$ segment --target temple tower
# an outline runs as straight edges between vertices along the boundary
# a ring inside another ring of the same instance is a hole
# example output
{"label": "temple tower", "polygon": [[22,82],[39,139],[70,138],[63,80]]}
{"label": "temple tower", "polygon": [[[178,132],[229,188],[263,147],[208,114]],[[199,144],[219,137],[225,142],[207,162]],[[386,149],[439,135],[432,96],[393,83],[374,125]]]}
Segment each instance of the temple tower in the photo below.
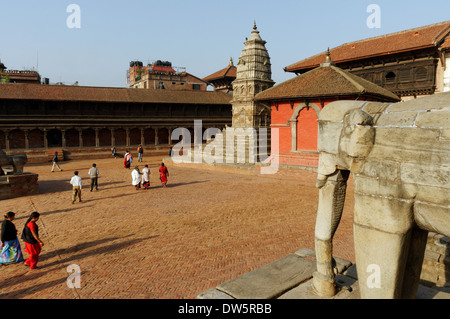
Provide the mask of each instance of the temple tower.
{"label": "temple tower", "polygon": [[237,66],[237,70],[236,79],[232,82],[233,87],[232,112],[233,112],[232,121],[233,128],[257,128],[270,126],[270,108],[255,100],[255,95],[275,85],[271,78],[271,66],[269,54],[265,46],[266,41],[262,40],[256,26],[255,22],[249,38],[244,42],[245,46],[241,53]]}

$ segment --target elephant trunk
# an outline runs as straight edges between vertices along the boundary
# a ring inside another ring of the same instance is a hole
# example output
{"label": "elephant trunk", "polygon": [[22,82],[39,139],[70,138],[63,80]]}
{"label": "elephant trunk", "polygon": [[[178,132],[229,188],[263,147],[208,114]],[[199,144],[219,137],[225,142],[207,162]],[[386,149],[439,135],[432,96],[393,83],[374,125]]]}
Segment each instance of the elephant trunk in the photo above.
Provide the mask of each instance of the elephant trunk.
{"label": "elephant trunk", "polygon": [[333,255],[332,248],[332,240],[340,221],[345,201],[346,189],[349,171],[337,170],[334,174],[325,177],[323,176],[318,176],[317,187],[321,186],[319,192],[319,204],[318,208],[315,232],[315,240],[316,260],[317,270],[314,275],[313,282],[313,288],[316,293],[323,297],[332,297],[335,293],[334,276],[335,276]]}

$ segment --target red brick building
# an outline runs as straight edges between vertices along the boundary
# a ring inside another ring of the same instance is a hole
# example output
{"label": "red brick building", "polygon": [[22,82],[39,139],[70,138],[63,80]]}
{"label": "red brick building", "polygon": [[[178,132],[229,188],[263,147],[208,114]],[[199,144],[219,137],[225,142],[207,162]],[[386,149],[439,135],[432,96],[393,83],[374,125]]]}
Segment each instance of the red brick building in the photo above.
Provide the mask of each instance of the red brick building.
{"label": "red brick building", "polygon": [[183,69],[176,71],[171,62],[163,61],[159,60],[151,64],[144,66],[142,62],[137,61],[133,61],[130,63],[130,67],[128,71],[128,80],[131,88],[157,89],[176,90],[184,90],[206,91],[208,83],[205,81],[187,72]]}
{"label": "red brick building", "polygon": [[[277,85],[258,94],[256,100],[271,105],[271,122],[272,136],[274,136],[273,129],[279,129],[279,140],[272,139],[271,144],[272,151],[278,149],[279,165],[294,165],[308,167],[317,167],[318,156],[317,147],[318,124],[317,122],[318,116],[323,107],[329,103],[338,100],[360,100],[390,102],[399,102],[399,97],[387,90],[353,74],[336,67],[327,55],[326,61],[316,68],[310,71]],[[278,156],[273,152],[271,156]]]}

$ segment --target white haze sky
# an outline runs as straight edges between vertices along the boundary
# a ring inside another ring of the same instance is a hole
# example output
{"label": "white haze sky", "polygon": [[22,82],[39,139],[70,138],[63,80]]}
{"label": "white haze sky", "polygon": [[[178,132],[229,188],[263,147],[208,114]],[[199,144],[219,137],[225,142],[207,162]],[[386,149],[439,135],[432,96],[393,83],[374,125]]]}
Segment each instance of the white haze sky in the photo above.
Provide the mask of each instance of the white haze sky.
{"label": "white haze sky", "polygon": [[[271,58],[272,68],[272,79],[278,84],[295,76],[282,70],[286,66],[344,43],[450,20],[450,0],[430,0],[426,1],[410,0],[339,0],[306,1],[300,0],[222,0],[166,0],[162,1],[144,0],[119,1],[115,0],[24,0],[10,1],[2,0],[0,7],[0,60],[10,69],[37,69],[43,77],[50,78],[50,83],[61,82],[72,85],[75,81],[84,86],[127,87],[126,74],[130,61],[140,60],[145,64],[157,60],[170,61],[174,66],[183,67],[190,73],[201,79],[227,66],[231,57],[236,62],[244,46],[245,38],[250,36],[255,21]],[[66,20],[72,13],[66,11],[69,4],[77,4],[80,8],[80,28],[68,28]],[[372,13],[366,10],[371,3],[380,7],[380,28],[369,28],[366,21]]]}

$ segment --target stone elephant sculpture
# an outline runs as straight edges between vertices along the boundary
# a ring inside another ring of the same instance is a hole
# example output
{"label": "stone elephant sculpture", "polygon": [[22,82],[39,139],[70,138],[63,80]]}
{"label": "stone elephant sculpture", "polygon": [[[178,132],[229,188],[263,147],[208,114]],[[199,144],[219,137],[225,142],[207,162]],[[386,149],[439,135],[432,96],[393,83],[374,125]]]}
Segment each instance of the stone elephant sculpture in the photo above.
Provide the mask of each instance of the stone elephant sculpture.
{"label": "stone elephant sculpture", "polygon": [[19,174],[23,174],[23,170],[24,166],[27,162],[27,157],[25,154],[17,155],[6,155],[6,153],[2,150],[0,150],[0,166],[11,165],[13,166],[13,174],[17,175]]}
{"label": "stone elephant sculpture", "polygon": [[429,230],[450,237],[450,93],[440,93],[404,102],[390,103],[351,101],[339,101],[328,104],[319,115],[319,134],[318,139],[319,161],[317,183],[319,190],[319,199],[315,233],[317,271],[313,274],[312,289],[322,297],[331,297],[336,293],[334,262],[332,255],[332,240],[340,220],[345,199],[347,181],[351,172],[354,182],[355,200],[353,225],[356,265],[361,298],[416,298],[428,232]]}

